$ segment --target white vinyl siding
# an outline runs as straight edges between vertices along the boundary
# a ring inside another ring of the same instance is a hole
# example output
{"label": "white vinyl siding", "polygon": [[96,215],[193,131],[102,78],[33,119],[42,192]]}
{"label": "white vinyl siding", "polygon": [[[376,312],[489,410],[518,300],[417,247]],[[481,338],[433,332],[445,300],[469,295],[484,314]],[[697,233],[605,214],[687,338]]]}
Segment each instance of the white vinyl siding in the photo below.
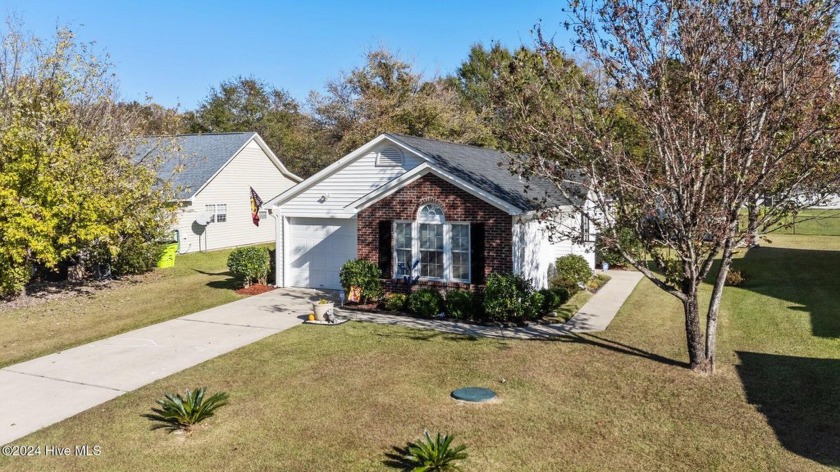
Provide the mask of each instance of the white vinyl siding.
{"label": "white vinyl siding", "polygon": [[[556,259],[562,256],[572,254],[579,255],[585,258],[591,267],[595,266],[593,244],[587,243],[583,245],[575,244],[569,240],[559,240],[551,241],[545,224],[537,220],[530,220],[524,221],[514,218],[513,231],[513,257],[514,271],[531,281],[536,288],[544,288],[548,286],[548,278],[553,271]],[[577,214],[570,214],[554,224],[566,230],[573,231],[581,229],[581,217]]]}
{"label": "white vinyl siding", "polygon": [[[262,221],[259,226],[253,225],[250,202],[250,187],[253,187],[260,197],[266,200],[292,187],[296,183],[285,176],[256,142],[252,140],[199,192],[193,197],[193,201],[182,208],[179,212],[178,230],[181,238],[180,252],[194,252],[200,250],[211,250],[237,246],[271,242],[275,240],[275,232],[274,223],[271,219]],[[218,221],[205,227],[195,224],[195,218],[206,211],[206,205],[216,206],[214,213],[225,215],[225,223]]]}
{"label": "white vinyl siding", "polygon": [[[376,162],[381,148],[377,148],[334,172],[282,205],[282,211],[284,215],[307,217],[305,216],[348,216],[348,210],[346,206],[373,191],[421,163],[420,158],[403,150],[402,164],[398,166],[377,166]],[[383,143],[383,147],[394,146],[388,143]],[[274,196],[281,192],[274,192]]]}

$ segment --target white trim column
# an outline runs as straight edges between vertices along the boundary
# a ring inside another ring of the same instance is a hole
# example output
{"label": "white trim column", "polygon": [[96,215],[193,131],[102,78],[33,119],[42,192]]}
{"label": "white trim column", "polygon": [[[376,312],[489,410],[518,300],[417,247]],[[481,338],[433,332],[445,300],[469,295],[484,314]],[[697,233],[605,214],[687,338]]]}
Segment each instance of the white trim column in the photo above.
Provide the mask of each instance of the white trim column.
{"label": "white trim column", "polygon": [[275,287],[285,287],[285,275],[284,271],[285,253],[284,223],[284,219],[281,214],[279,207],[273,207],[271,210],[271,214],[274,219],[275,225]]}

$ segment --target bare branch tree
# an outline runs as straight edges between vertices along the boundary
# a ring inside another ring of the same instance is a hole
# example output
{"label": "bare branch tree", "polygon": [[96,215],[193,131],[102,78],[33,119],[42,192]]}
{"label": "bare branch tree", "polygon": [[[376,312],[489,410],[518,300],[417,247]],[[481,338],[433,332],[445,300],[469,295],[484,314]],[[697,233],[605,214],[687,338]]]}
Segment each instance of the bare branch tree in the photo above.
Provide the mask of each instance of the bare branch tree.
{"label": "bare branch tree", "polygon": [[[679,299],[683,303],[690,368],[698,372],[714,373],[717,320],[724,283],[735,252],[749,234],[741,220],[745,207],[764,197],[762,211],[755,214],[755,227],[769,227],[796,210],[820,200],[838,184],[838,59],[837,1],[747,1],[711,2],[699,0],[609,0],[571,2],[575,47],[584,51],[594,70],[585,72],[538,31],[536,52],[520,51],[510,69],[501,79],[494,98],[500,118],[509,123],[505,129],[521,154],[512,163],[518,173],[548,177],[567,195],[600,232],[604,241],[660,288]],[[653,260],[653,267],[622,245],[618,230],[631,230]],[[707,275],[714,284],[703,330],[701,326],[699,287]],[[565,236],[576,237],[575,232],[554,228]],[[547,210],[543,218],[555,217]]]}

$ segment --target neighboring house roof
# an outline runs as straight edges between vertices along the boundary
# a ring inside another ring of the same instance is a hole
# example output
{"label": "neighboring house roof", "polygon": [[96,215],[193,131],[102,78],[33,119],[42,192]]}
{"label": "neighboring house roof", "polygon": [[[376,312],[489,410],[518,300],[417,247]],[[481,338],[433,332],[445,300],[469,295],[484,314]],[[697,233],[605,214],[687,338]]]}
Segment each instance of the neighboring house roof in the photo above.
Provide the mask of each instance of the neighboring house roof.
{"label": "neighboring house roof", "polygon": [[442,170],[524,211],[531,211],[546,207],[554,207],[570,203],[549,179],[537,177],[525,178],[512,174],[508,166],[511,157],[503,151],[467,145],[390,133],[385,135],[417,151]]}
{"label": "neighboring house roof", "polygon": [[161,165],[158,169],[158,176],[162,179],[171,181],[173,187],[177,189],[177,199],[182,200],[190,199],[197,193],[217,174],[253,139],[274,162],[282,173],[298,183],[302,180],[287,170],[256,132],[237,132],[235,133],[213,133],[147,137],[143,138],[136,150],[137,159],[162,159]]}

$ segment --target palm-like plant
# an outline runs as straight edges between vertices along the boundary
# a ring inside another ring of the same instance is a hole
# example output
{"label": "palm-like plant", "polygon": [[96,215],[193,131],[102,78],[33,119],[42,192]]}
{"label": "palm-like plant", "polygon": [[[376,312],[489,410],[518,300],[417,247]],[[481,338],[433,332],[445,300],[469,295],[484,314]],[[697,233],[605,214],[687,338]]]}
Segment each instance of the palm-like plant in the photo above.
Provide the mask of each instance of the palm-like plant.
{"label": "palm-like plant", "polygon": [[226,405],[229,395],[225,392],[219,392],[205,399],[206,387],[196,389],[186,391],[184,397],[179,394],[167,394],[161,399],[156,400],[159,408],[152,408],[153,413],[141,415],[152,421],[157,422],[150,428],[153,430],[165,428],[172,432],[180,429],[189,434],[196,424],[212,416],[219,407]]}
{"label": "palm-like plant", "polygon": [[434,438],[424,429],[423,438],[414,443],[410,443],[405,451],[403,458],[412,468],[414,472],[448,471],[462,471],[456,463],[467,458],[466,445],[461,445],[454,447],[450,446],[455,436],[437,433]]}

